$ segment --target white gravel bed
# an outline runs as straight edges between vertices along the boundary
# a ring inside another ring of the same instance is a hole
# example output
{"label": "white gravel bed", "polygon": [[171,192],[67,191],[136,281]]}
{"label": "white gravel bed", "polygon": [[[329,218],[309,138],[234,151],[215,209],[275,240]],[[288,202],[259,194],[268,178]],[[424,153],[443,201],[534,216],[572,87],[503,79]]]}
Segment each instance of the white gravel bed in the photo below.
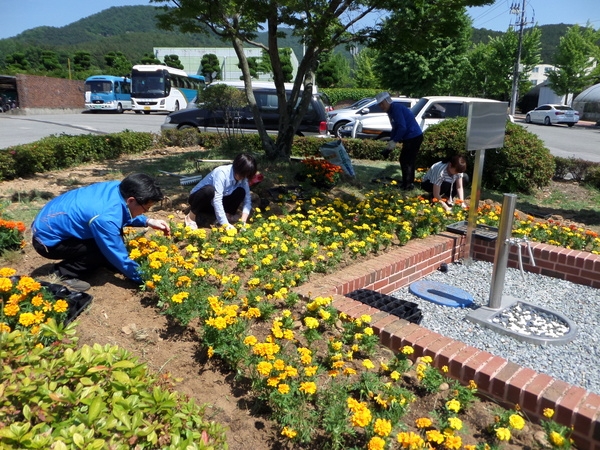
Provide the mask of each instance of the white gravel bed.
{"label": "white gravel bed", "polygon": [[494,264],[480,261],[449,264],[447,272],[436,271],[424,279],[444,283],[464,290],[473,296],[474,302],[471,308],[455,308],[441,305],[424,300],[410,293],[408,286],[393,293],[392,297],[417,303],[423,314],[421,326],[526,367],[588,390],[600,395],[600,290],[549,277],[525,272],[523,277],[520,270],[507,268],[504,285],[503,295],[513,297],[536,306],[557,312],[576,325],[578,333],[573,340],[563,345],[528,343],[509,335],[500,334],[492,328],[467,320],[466,316],[475,308],[489,305],[490,287]]}

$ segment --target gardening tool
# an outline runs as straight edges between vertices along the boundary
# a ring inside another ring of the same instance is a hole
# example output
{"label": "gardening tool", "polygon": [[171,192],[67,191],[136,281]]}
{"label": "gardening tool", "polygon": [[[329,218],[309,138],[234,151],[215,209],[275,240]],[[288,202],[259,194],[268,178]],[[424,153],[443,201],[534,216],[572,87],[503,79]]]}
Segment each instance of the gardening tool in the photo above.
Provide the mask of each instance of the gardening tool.
{"label": "gardening tool", "polygon": [[200,181],[203,177],[203,175],[199,175],[187,176],[170,172],[161,170],[158,171],[169,176],[179,177],[180,181],[180,185],[182,186],[194,184]]}

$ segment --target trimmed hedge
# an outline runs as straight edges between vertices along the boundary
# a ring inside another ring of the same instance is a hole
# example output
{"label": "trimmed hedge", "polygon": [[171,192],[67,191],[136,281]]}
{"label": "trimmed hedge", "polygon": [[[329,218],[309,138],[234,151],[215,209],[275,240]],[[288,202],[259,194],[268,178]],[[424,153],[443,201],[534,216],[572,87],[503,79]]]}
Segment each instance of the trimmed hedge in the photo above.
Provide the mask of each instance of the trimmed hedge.
{"label": "trimmed hedge", "polygon": [[[139,153],[157,146],[199,146],[207,148],[215,148],[232,144],[245,151],[259,153],[263,152],[260,137],[254,133],[240,134],[232,138],[220,133],[198,132],[194,129],[164,131],[158,136],[153,134],[127,131],[103,136],[89,135],[71,136],[67,135],[51,136],[30,144],[12,147],[0,152],[0,180],[6,180],[42,172],[70,167],[84,163],[116,158],[121,155]],[[548,185],[555,172],[554,158],[539,138],[522,127],[508,122],[504,147],[498,151],[486,150],[482,183],[484,187],[509,192],[530,192],[537,188]],[[444,121],[427,129],[422,147],[417,159],[417,167],[427,167],[456,153],[466,154],[466,117]],[[354,159],[379,160],[385,145],[385,141],[350,139],[343,139],[343,143],[350,157]],[[319,150],[323,143],[333,140],[315,137],[294,137],[292,156],[320,156]],[[468,154],[469,174],[473,171],[474,154]],[[398,159],[400,147],[392,153],[390,159]]]}
{"label": "trimmed hedge", "polygon": [[38,173],[71,167],[85,163],[110,159],[114,159],[124,154],[137,154],[154,147],[154,136],[150,133],[126,131],[107,135],[53,135],[42,139],[33,143],[15,146],[0,151],[0,181],[29,176]]}

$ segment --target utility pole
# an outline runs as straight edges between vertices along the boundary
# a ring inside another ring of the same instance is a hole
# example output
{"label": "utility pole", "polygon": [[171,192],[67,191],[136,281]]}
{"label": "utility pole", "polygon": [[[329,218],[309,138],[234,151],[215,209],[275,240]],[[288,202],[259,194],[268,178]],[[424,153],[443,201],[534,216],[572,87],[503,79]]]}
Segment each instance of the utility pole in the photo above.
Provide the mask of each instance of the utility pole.
{"label": "utility pole", "polygon": [[526,7],[526,0],[522,0],[522,9],[516,4],[511,5],[511,14],[520,15],[519,22],[515,24],[519,26],[518,46],[517,55],[513,72],[512,91],[510,106],[510,114],[514,116],[518,95],[518,84],[520,71],[523,34],[526,23],[525,13]]}

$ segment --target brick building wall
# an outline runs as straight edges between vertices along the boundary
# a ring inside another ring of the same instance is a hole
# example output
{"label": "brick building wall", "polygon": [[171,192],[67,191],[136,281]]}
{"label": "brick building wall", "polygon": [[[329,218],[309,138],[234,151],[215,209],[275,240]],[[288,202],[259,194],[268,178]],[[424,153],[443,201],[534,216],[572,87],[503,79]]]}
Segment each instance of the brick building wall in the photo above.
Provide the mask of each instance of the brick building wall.
{"label": "brick building wall", "polygon": [[84,109],[84,81],[80,80],[72,80],[32,75],[17,74],[16,79],[19,107],[22,110],[63,109],[75,109],[80,110]]}

